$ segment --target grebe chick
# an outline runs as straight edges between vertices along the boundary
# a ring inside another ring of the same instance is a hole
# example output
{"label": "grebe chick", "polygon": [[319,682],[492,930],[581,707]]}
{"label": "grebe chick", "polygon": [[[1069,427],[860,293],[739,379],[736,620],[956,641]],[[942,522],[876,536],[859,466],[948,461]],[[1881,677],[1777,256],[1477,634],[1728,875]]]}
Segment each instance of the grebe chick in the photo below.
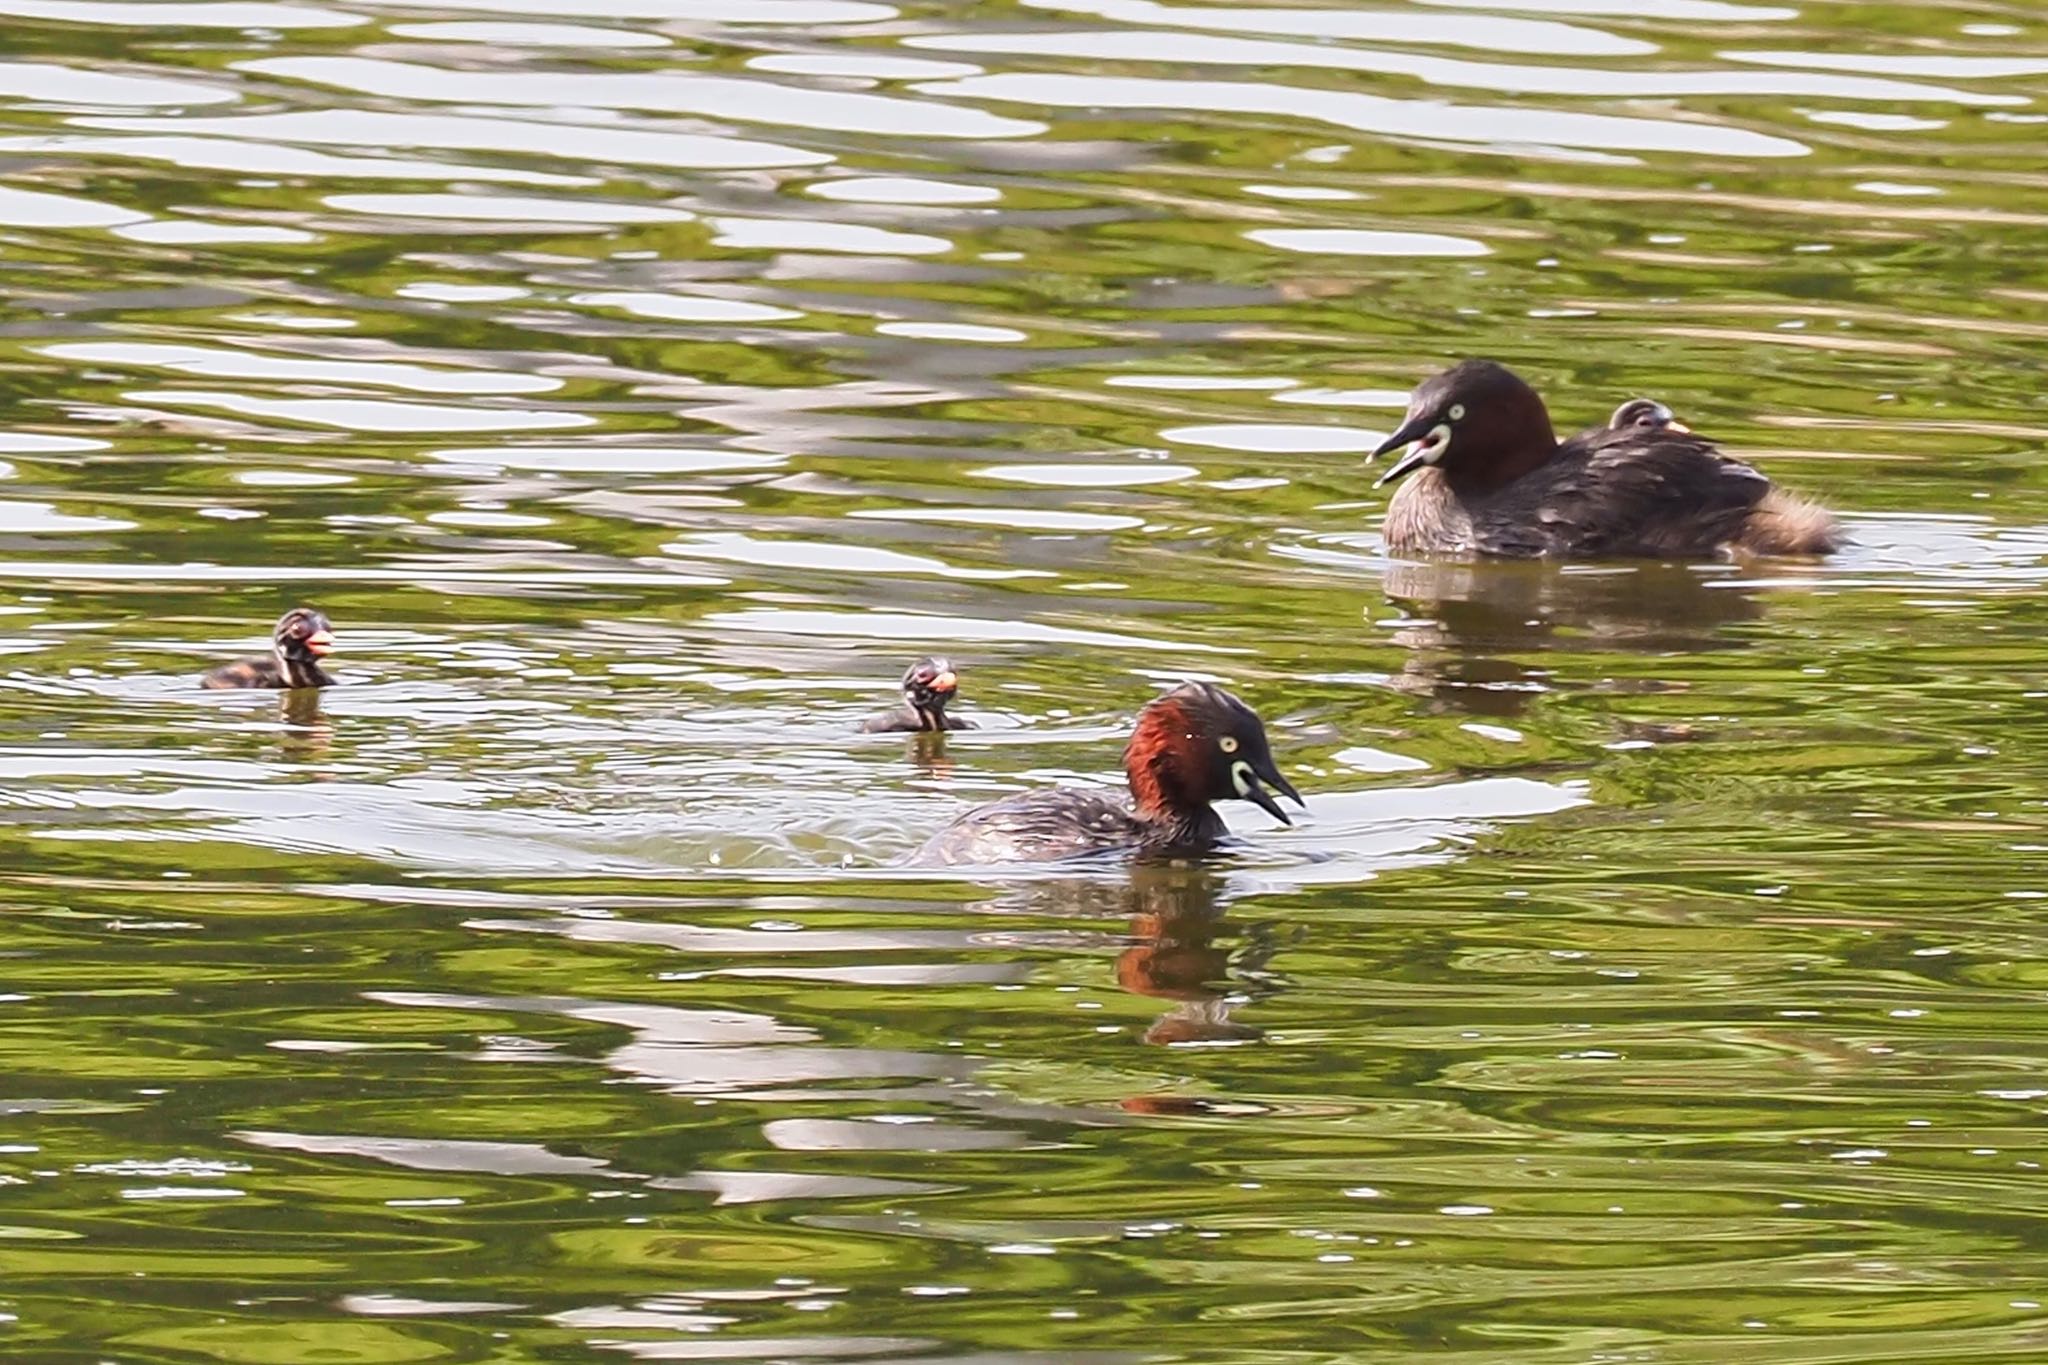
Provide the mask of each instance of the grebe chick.
{"label": "grebe chick", "polygon": [[1619,432],[1638,428],[1651,431],[1675,431],[1681,433],[1691,433],[1691,427],[1677,421],[1671,409],[1660,401],[1644,397],[1637,397],[1629,400],[1617,407],[1607,423],[1606,430]]}
{"label": "grebe chick", "polygon": [[958,692],[958,674],[948,659],[942,656],[931,656],[917,660],[904,673],[901,683],[903,702],[898,708],[869,717],[859,728],[864,732],[923,732],[974,729],[973,721],[946,715],[946,707]]}
{"label": "grebe chick", "polygon": [[201,686],[208,689],[279,689],[320,688],[332,685],[333,679],[319,667],[319,659],[331,651],[335,641],[328,619],[316,609],[300,606],[285,613],[275,625],[272,654],[244,659],[215,668],[202,678]]}
{"label": "grebe chick", "polygon": [[1375,457],[1404,446],[1413,446],[1374,486],[1409,477],[1389,504],[1384,535],[1391,550],[1517,558],[1703,558],[1730,552],[1757,554],[1825,554],[1839,547],[1839,529],[1827,510],[1774,487],[1763,474],[1675,423],[1600,427],[1558,443],[1543,401],[1523,380],[1496,362],[1470,359],[1418,385],[1400,427],[1374,452]]}
{"label": "grebe chick", "polygon": [[1190,682],[1155,699],[1142,710],[1122,756],[1130,790],[1128,802],[1094,791],[1065,788],[1022,792],[969,811],[937,833],[907,860],[915,866],[1047,861],[1113,851],[1139,856],[1192,856],[1208,852],[1227,836],[1227,828],[1210,803],[1232,797],[1252,801],[1284,824],[1291,824],[1267,786],[1305,807],[1305,802],[1274,764],[1263,725],[1256,714],[1232,693],[1212,684]]}

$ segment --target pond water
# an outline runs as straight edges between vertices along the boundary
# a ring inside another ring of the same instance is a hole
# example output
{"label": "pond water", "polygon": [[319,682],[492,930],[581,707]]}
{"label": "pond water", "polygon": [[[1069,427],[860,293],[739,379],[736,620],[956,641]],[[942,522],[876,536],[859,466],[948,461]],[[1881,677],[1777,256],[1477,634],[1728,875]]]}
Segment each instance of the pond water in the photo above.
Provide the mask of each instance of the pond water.
{"label": "pond water", "polygon": [[[1299,7],[1164,0],[622,0],[594,18],[577,0],[0,0],[0,362],[0,1354],[26,1361],[355,1363],[650,1360],[1727,1362],[1941,1361],[2048,1357],[2048,394],[2048,16],[2027,4],[1472,0]],[[1641,392],[1843,514],[1854,543],[1828,563],[1573,567],[1408,564],[1384,555],[1370,451],[1420,376],[1471,353],[1525,370],[1570,430]],[[902,873],[890,863],[968,804],[1036,783],[1112,783],[1131,714],[1162,685],[1220,678],[1260,709],[1310,812],[1290,830],[1237,805],[1241,850],[1205,866],[987,877]],[[334,618],[340,685],[307,704],[195,687],[302,600]],[[851,732],[927,650],[958,661],[977,730],[938,744]]]}

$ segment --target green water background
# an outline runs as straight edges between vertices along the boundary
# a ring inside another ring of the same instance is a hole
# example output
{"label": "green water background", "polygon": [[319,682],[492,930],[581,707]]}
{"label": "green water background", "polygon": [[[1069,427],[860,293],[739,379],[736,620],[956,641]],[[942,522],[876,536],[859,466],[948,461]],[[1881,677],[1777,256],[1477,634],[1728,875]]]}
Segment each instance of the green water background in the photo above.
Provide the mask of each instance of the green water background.
{"label": "green water background", "polygon": [[[1360,1361],[1824,1363],[2048,1358],[2046,654],[2048,17],[2024,4],[1251,5],[684,0],[274,4],[0,0],[0,1355],[25,1361],[318,1363],[909,1359],[979,1365]],[[1844,514],[1854,543],[1830,563],[1553,568],[1392,563],[1362,464],[1419,376],[1470,353],[1524,369],[1570,430],[1640,392]],[[1031,783],[1114,783],[1120,734],[1157,685],[1220,677],[1261,710],[1312,814],[1292,831],[1233,809],[1248,850],[1211,868],[979,881],[911,879],[886,865],[967,804]],[[342,686],[299,708],[193,686],[300,600],[334,617]],[[938,748],[850,732],[926,649],[958,660],[979,730]]]}

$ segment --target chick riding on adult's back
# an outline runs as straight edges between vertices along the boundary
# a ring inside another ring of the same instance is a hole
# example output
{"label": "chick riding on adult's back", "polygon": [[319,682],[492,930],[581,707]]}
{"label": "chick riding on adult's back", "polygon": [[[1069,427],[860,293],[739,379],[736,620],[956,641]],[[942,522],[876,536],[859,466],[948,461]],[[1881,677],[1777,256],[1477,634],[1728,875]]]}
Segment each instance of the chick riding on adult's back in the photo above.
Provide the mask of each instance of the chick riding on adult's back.
{"label": "chick riding on adult's back", "polygon": [[1468,360],[1418,385],[1400,427],[1374,452],[1374,458],[1404,446],[1413,446],[1377,483],[1407,479],[1389,505],[1384,534],[1391,550],[1520,558],[1700,558],[1725,554],[1808,555],[1830,553],[1840,545],[1837,525],[1825,508],[1775,488],[1763,474],[1671,420],[1668,408],[1623,404],[1607,425],[1558,442],[1542,399],[1514,373],[1493,361]]}

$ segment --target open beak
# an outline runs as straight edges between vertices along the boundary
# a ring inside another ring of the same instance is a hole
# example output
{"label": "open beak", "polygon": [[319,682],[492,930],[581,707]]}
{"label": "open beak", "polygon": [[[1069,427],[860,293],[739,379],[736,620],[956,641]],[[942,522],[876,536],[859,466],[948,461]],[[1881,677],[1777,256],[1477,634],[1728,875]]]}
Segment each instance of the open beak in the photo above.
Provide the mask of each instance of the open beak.
{"label": "open beak", "polygon": [[1272,766],[1268,765],[1262,769],[1255,770],[1256,780],[1248,784],[1244,796],[1283,824],[1291,826],[1292,821],[1262,783],[1267,783],[1305,809],[1306,803],[1289,781]]}
{"label": "open beak", "polygon": [[330,653],[334,647],[334,637],[331,631],[319,630],[305,637],[304,644],[308,651],[317,657],[321,657]]}
{"label": "open beak", "polygon": [[950,694],[957,690],[958,682],[957,676],[953,671],[948,670],[941,672],[934,676],[928,685],[931,690],[939,693]]}
{"label": "open beak", "polygon": [[[1405,445],[1412,445],[1427,436],[1433,425],[1424,417],[1415,417],[1406,421],[1373,451],[1371,458],[1376,459]],[[1378,488],[1397,480],[1428,462],[1425,451],[1418,447],[1398,462],[1377,480],[1373,486]]]}

